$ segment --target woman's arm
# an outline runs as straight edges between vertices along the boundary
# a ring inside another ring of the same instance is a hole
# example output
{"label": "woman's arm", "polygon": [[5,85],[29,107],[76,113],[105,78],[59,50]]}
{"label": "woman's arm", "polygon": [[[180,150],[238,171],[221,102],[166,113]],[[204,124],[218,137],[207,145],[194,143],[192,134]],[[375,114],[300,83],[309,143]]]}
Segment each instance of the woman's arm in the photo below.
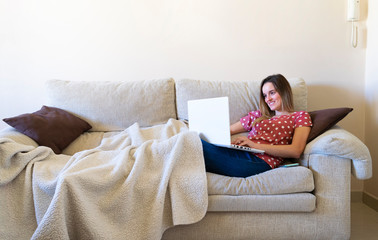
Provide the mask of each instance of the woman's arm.
{"label": "woman's arm", "polygon": [[293,140],[291,144],[287,145],[281,145],[259,144],[255,143],[246,137],[240,137],[235,139],[233,143],[243,146],[247,146],[263,150],[268,154],[279,157],[286,158],[299,158],[303,152],[307,142],[307,139],[311,129],[311,127],[299,127],[294,130]]}
{"label": "woman's arm", "polygon": [[240,121],[239,121],[235,123],[230,126],[230,129],[231,135],[239,133],[244,132],[246,131],[242,125]]}

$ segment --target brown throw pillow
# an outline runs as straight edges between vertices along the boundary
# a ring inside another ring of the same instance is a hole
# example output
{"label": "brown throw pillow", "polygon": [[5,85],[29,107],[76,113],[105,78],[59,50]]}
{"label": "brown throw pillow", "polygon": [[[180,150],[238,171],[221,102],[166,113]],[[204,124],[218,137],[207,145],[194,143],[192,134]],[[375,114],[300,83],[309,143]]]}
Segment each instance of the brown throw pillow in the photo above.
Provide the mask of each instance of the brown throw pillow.
{"label": "brown throw pillow", "polygon": [[336,108],[320,110],[309,112],[313,125],[310,132],[307,142],[311,141],[315,138],[329,129],[336,124],[341,120],[353,110],[353,108],[348,108],[344,107],[346,108]]}
{"label": "brown throw pillow", "polygon": [[85,121],[64,110],[58,108],[43,106],[40,110],[33,113],[24,114],[14,117],[2,119],[2,120],[20,132],[30,137],[40,145],[50,147],[56,154],[60,154],[64,148],[65,148],[81,134],[92,127]]}

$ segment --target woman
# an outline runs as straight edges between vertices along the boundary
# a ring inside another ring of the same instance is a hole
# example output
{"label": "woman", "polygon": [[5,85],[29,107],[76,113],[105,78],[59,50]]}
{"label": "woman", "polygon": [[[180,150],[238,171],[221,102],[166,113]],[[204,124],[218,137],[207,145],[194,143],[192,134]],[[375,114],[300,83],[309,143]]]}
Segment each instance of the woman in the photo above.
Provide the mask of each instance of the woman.
{"label": "woman", "polygon": [[231,134],[234,134],[248,131],[249,133],[247,137],[242,136],[234,139],[233,144],[260,149],[266,152],[262,154],[242,151],[219,147],[202,140],[206,169],[209,172],[234,177],[246,177],[267,171],[278,166],[283,162],[283,158],[299,158],[304,150],[306,143],[312,124],[310,115],[304,111],[294,112],[292,91],[290,85],[284,76],[278,74],[267,77],[263,80],[260,87],[260,95],[259,110],[253,111],[239,121],[231,125]]}

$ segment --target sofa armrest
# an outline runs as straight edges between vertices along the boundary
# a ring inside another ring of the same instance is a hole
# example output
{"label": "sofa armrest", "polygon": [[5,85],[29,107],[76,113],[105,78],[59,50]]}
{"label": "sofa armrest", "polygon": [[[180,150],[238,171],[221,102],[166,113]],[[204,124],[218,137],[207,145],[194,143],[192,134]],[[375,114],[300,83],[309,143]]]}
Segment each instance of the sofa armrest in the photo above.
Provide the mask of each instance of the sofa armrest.
{"label": "sofa armrest", "polygon": [[312,141],[308,143],[301,158],[301,162],[306,160],[308,155],[318,154],[325,155],[333,156],[352,160],[352,174],[358,179],[362,180],[371,178],[372,174],[372,161],[370,153],[368,149],[364,143],[355,136],[347,131],[338,126],[335,126],[319,136]]}
{"label": "sofa armrest", "polygon": [[32,146],[37,147],[39,146],[34,140],[27,136],[22,133],[18,132],[15,128],[10,127],[6,127],[6,128],[0,130],[0,138],[5,138],[10,139],[16,142],[24,145],[28,145]]}

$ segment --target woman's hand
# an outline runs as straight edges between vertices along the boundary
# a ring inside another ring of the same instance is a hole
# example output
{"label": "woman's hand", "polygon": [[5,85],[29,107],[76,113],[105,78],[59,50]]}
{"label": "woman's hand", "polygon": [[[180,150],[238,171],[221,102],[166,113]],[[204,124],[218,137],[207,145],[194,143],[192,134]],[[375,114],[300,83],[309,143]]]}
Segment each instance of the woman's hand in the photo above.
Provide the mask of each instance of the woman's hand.
{"label": "woman's hand", "polygon": [[252,148],[256,145],[251,140],[244,136],[239,136],[241,137],[238,137],[231,143],[234,144],[241,146],[247,146]]}

